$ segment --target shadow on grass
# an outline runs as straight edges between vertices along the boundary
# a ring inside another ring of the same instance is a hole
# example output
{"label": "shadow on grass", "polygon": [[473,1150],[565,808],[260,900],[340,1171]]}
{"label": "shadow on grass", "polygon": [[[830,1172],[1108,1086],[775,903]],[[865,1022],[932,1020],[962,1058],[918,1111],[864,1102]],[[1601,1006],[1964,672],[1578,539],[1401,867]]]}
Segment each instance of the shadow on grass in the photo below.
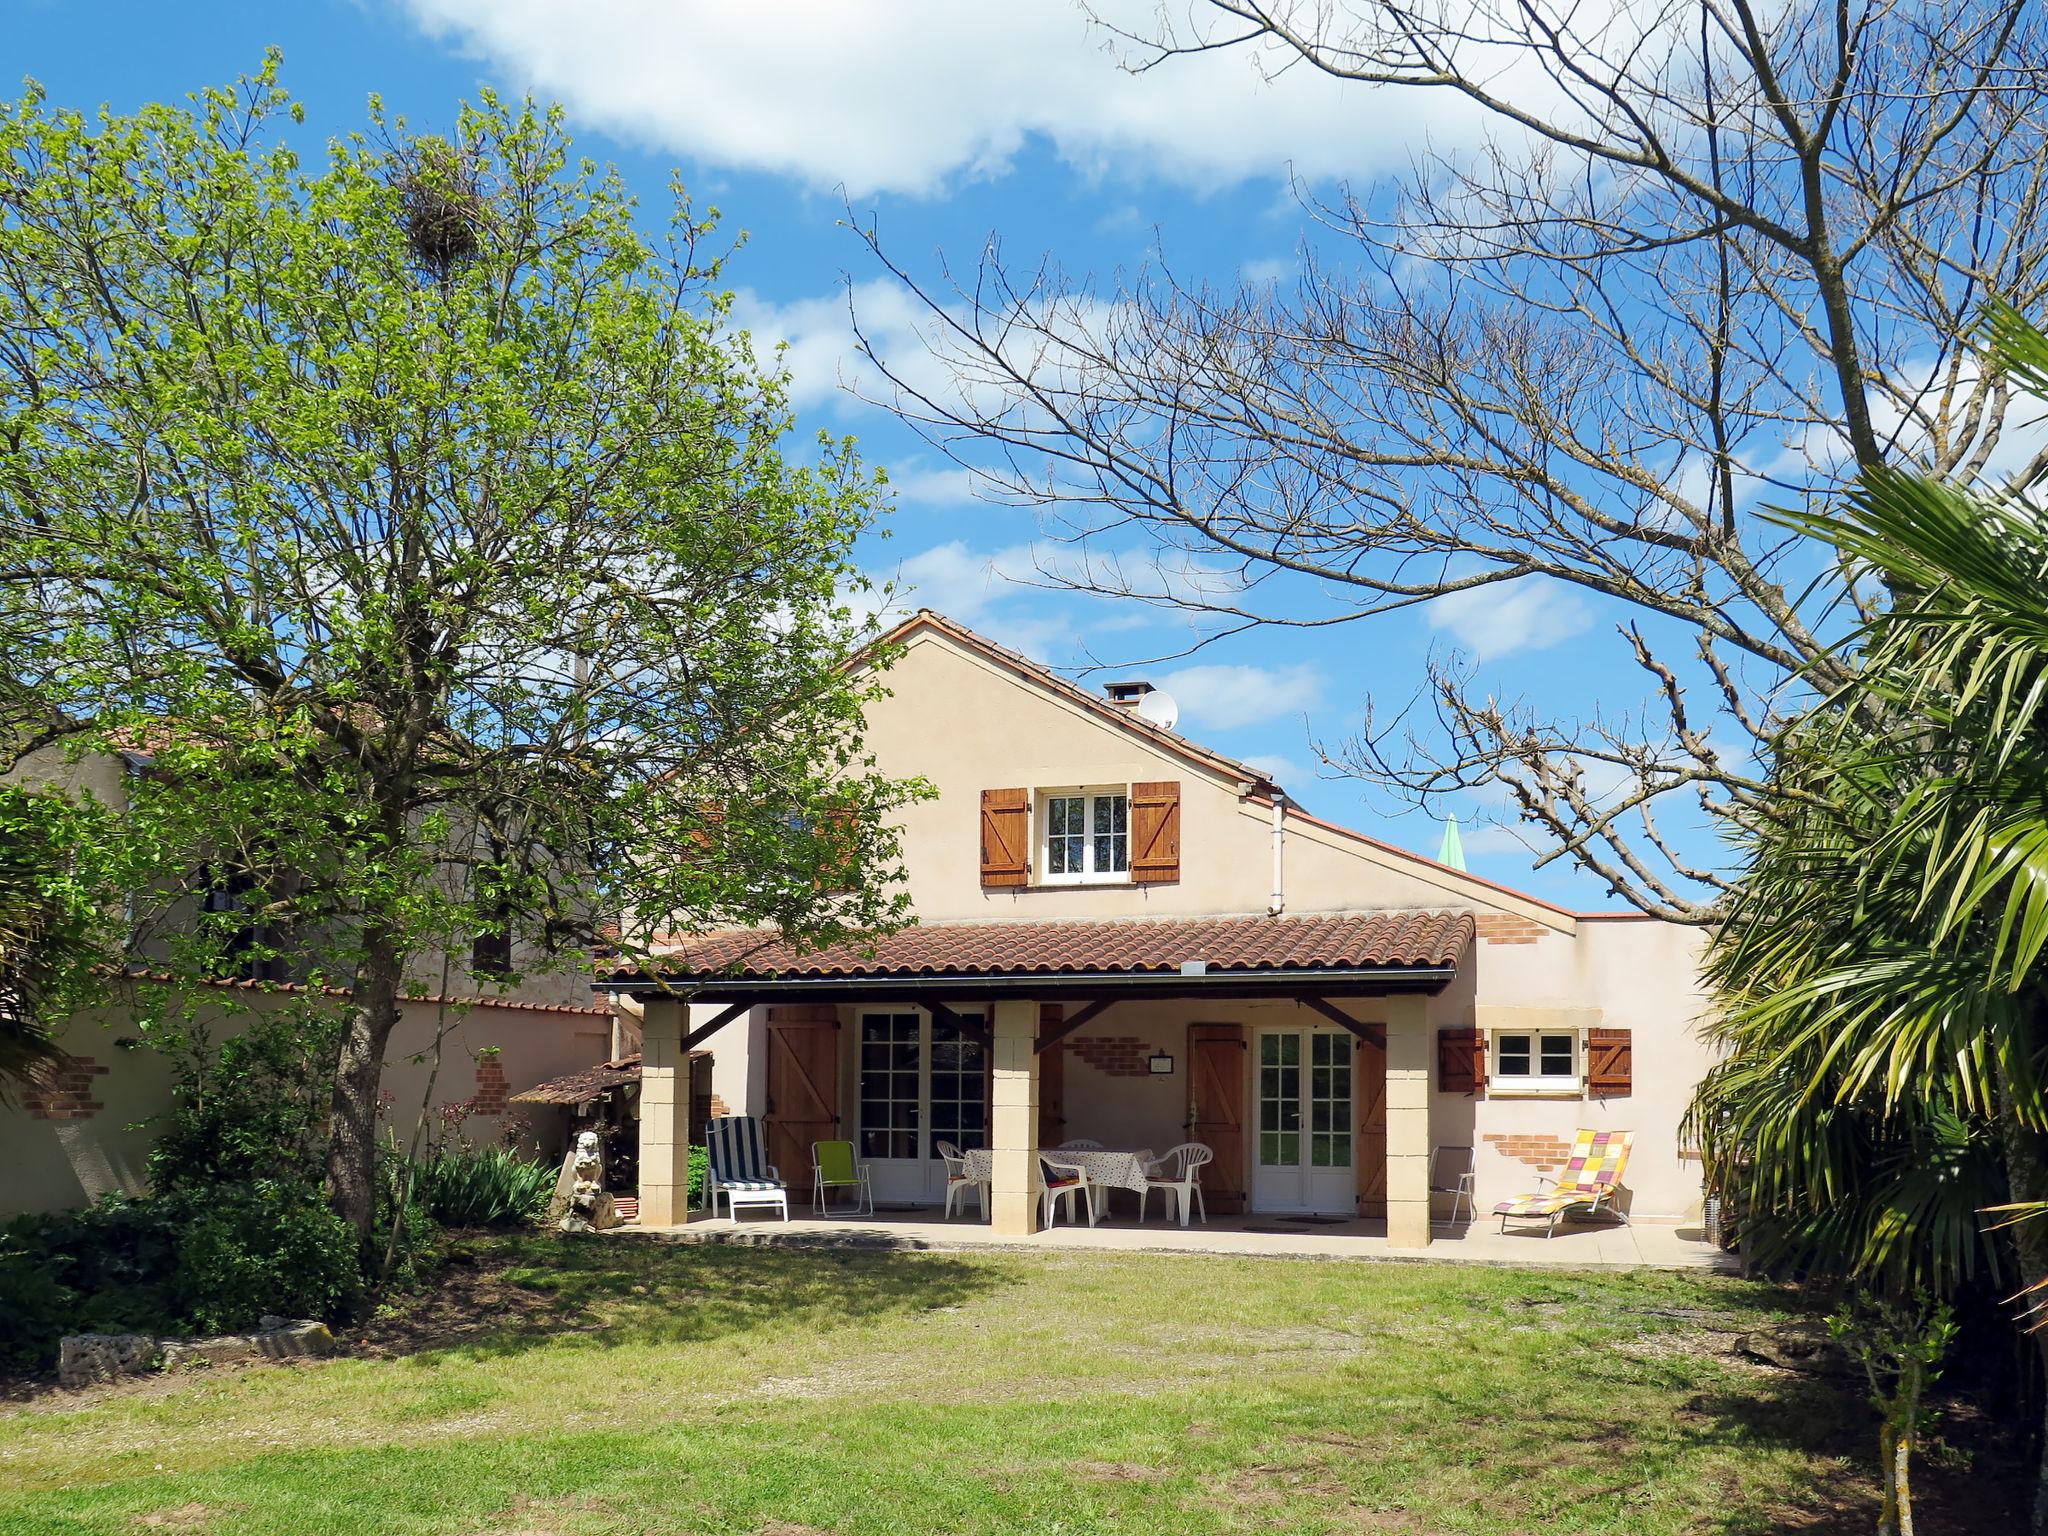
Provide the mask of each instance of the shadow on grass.
{"label": "shadow on grass", "polygon": [[348,1334],[359,1356],[390,1358],[453,1350],[490,1357],[515,1354],[567,1336],[612,1348],[701,1343],[754,1331],[827,1332],[882,1317],[948,1309],[1018,1283],[998,1266],[934,1254],[671,1244],[632,1239],[549,1234],[459,1241],[430,1288]]}

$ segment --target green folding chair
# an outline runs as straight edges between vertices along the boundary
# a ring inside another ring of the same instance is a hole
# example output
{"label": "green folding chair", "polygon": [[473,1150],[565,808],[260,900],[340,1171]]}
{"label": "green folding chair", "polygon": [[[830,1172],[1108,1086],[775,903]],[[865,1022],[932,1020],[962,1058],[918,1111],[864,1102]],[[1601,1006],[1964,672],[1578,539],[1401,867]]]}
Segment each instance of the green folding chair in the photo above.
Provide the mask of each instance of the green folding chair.
{"label": "green folding chair", "polygon": [[814,1183],[813,1214],[829,1213],[828,1198],[831,1190],[846,1188],[855,1190],[855,1203],[849,1214],[874,1214],[874,1208],[869,1166],[857,1159],[853,1143],[844,1140],[812,1143]]}

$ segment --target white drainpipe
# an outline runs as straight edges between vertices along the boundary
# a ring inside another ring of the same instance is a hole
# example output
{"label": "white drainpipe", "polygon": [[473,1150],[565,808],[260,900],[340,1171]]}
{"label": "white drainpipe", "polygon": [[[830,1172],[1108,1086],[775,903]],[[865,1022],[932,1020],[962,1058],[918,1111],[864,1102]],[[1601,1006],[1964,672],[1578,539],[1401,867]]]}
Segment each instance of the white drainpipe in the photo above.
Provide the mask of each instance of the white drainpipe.
{"label": "white drainpipe", "polygon": [[1269,915],[1280,915],[1285,909],[1283,870],[1284,852],[1284,797],[1277,788],[1273,792],[1271,809],[1272,865],[1272,888],[1269,906]]}

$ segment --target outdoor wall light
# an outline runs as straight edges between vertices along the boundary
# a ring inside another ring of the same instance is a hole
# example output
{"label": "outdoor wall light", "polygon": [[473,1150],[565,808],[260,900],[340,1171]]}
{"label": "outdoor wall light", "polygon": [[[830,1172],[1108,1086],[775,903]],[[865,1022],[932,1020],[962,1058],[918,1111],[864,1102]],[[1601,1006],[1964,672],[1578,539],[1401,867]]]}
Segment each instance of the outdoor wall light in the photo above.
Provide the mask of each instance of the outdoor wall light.
{"label": "outdoor wall light", "polygon": [[1148,1068],[1151,1075],[1170,1075],[1174,1069],[1174,1057],[1162,1050],[1154,1053],[1148,1059]]}

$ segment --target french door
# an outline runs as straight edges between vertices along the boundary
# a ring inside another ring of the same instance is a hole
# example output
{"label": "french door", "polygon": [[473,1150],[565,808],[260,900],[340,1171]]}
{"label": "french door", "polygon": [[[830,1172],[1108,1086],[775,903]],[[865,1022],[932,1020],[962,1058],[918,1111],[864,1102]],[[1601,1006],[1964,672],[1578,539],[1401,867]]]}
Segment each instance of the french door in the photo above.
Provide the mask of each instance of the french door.
{"label": "french door", "polygon": [[980,1042],[916,1010],[862,1013],[855,1047],[858,1091],[857,1144],[860,1157],[870,1165],[877,1200],[922,1204],[943,1196],[945,1174],[934,1143],[946,1139],[966,1151],[987,1145],[987,1060]]}
{"label": "french door", "polygon": [[1353,1036],[1335,1029],[1303,1027],[1259,1030],[1256,1047],[1253,1208],[1267,1212],[1356,1214],[1355,1064]]}

